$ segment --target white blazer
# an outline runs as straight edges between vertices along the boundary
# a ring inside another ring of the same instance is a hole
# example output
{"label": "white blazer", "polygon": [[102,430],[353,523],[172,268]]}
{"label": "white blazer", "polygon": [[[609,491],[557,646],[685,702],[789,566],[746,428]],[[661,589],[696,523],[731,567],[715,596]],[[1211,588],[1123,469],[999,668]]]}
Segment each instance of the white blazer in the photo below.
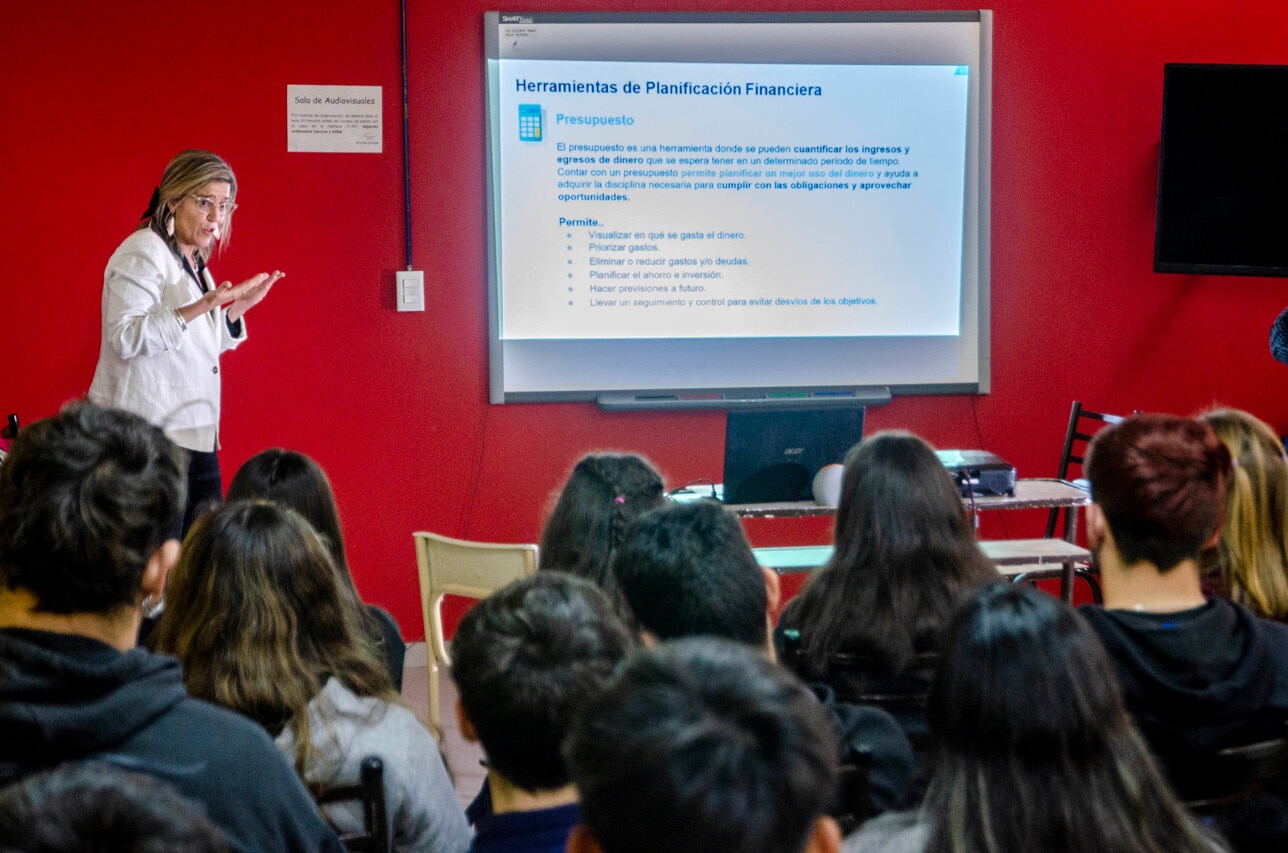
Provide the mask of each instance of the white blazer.
{"label": "white blazer", "polygon": [[[201,290],[163,239],[149,228],[134,231],[111,256],[105,270],[102,309],[102,339],[99,359],[88,397],[92,403],[133,411],[161,428],[179,447],[208,452],[217,449],[221,388],[219,354],[240,344],[246,337],[244,317],[238,338],[229,331],[222,306],[184,326],[175,310],[201,297]],[[216,286],[208,271],[204,272],[208,288]]]}

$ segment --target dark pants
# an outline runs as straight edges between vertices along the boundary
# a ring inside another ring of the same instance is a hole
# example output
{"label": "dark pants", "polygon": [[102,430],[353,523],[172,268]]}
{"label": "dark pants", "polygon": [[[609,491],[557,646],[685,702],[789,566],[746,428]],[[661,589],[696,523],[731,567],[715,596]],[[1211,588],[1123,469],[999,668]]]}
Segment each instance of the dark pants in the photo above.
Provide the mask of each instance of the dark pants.
{"label": "dark pants", "polygon": [[187,500],[180,539],[185,535],[194,522],[203,514],[221,503],[223,498],[221,474],[217,452],[207,452],[187,450],[188,461],[187,482]]}

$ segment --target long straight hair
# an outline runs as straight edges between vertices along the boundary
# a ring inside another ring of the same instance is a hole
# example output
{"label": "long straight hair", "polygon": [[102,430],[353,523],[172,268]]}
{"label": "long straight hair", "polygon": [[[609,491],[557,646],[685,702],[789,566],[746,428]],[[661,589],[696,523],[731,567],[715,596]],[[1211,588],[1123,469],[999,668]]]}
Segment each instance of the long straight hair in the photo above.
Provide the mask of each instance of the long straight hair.
{"label": "long straight hair", "polygon": [[1279,620],[1288,619],[1288,465],[1281,440],[1271,427],[1247,412],[1223,409],[1204,413],[1199,419],[1209,424],[1237,462],[1227,481],[1226,521],[1217,548],[1204,553],[1202,561],[1205,572],[1218,575],[1220,583],[1232,599],[1246,606],[1259,616]]}
{"label": "long straight hair", "polygon": [[1047,853],[1212,853],[1223,848],[1214,837],[1208,836],[1175,798],[1129,718],[1109,659],[1093,630],[1067,605],[1026,585],[996,585],[980,591],[965,603],[949,627],[927,715],[936,740],[935,768],[922,809],[933,827],[926,853],[1015,853],[1032,850]]}
{"label": "long straight hair", "polygon": [[838,651],[861,653],[897,676],[918,652],[936,650],[941,632],[958,601],[979,585],[998,579],[998,572],[979,548],[958,491],[930,444],[906,431],[887,431],[872,435],[847,453],[835,529],[835,550],[831,561],[809,580],[797,615],[802,637],[797,666],[806,678],[826,678],[829,658]]}
{"label": "long straight hair", "polygon": [[186,537],[179,562],[171,574],[167,592],[167,607],[154,633],[156,650],[175,655],[183,665],[185,687],[192,696],[232,709],[260,723],[274,735],[288,725],[295,735],[295,766],[302,779],[314,751],[308,706],[331,676],[357,695],[400,701],[380,653],[363,628],[364,610],[309,523],[290,509],[263,500],[228,503],[199,520]]}

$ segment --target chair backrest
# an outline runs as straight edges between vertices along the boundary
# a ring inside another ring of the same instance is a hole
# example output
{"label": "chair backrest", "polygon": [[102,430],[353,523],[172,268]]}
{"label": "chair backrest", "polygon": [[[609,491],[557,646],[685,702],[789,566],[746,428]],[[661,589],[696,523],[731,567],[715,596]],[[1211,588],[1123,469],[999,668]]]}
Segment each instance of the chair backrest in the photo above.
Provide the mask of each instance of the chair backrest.
{"label": "chair backrest", "polygon": [[848,835],[874,815],[871,801],[870,762],[861,763],[843,763],[839,768],[837,790],[832,806],[827,813],[836,819],[843,835]]}
{"label": "chair backrest", "polygon": [[[1079,401],[1073,401],[1057,472],[1058,479],[1069,481],[1072,467],[1077,466],[1076,474],[1080,479],[1087,445],[1097,432],[1106,425],[1121,423],[1126,419],[1122,416],[1096,412],[1085,409]],[[1055,535],[1057,521],[1061,508],[1057,507],[1051,510],[1048,521],[1046,537],[1050,538]],[[1069,508],[1064,508],[1065,513],[1074,511]]]}
{"label": "chair backrest", "polygon": [[[894,681],[908,687],[896,689],[887,683],[868,683],[868,674],[880,671],[880,665],[867,656],[842,653],[833,654],[829,659],[829,682],[839,700],[854,704],[876,706],[891,713],[904,727],[914,752],[924,754],[930,746],[930,733],[920,726],[909,729],[909,718],[924,719],[939,660],[938,653],[918,653]],[[848,673],[856,674],[855,679],[847,678]]]}
{"label": "chair backrest", "polygon": [[416,547],[426,635],[430,650],[441,664],[450,665],[450,659],[445,646],[442,629],[441,604],[444,596],[450,594],[482,599],[515,580],[532,575],[537,569],[538,547],[534,544],[501,544],[466,541],[427,532],[415,532],[414,537]]}
{"label": "chair backrest", "polygon": [[363,831],[344,832],[335,826],[340,840],[350,853],[387,853],[390,847],[390,840],[383,774],[383,762],[379,757],[369,756],[360,763],[360,777],[357,782],[329,787],[318,793],[315,798],[319,806],[350,801],[359,801],[363,818]]}
{"label": "chair backrest", "polygon": [[1243,800],[1260,791],[1267,782],[1283,778],[1288,769],[1288,737],[1281,737],[1249,744],[1225,748],[1213,753],[1181,761],[1164,759],[1162,764],[1177,793],[1191,811],[1204,816],[1217,816],[1227,812]]}

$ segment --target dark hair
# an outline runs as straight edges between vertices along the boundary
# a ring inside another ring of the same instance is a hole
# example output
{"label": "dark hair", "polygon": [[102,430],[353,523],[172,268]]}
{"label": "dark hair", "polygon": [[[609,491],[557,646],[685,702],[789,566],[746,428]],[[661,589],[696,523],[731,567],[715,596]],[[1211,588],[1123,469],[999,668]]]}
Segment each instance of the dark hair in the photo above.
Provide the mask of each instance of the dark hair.
{"label": "dark hair", "polygon": [[390,676],[373,641],[363,629],[365,612],[312,527],[294,511],[277,504],[261,501],[230,502],[202,517],[189,533],[167,590],[167,607],[153,633],[156,650],[176,655],[183,666],[185,685],[192,696],[227,707],[257,721],[275,735],[287,724],[294,730],[297,769],[302,779],[313,751],[308,706],[330,676],[337,679],[355,694],[398,702]]}
{"label": "dark hair", "polygon": [[1170,415],[1138,415],[1099,431],[1089,445],[1085,470],[1095,503],[1102,509],[1121,557],[1129,564],[1145,560],[1165,572],[1186,559],[1197,558],[1204,544],[1218,531],[1224,519],[1226,479],[1231,466],[1231,454],[1209,425],[1197,420]]}
{"label": "dark hair", "polygon": [[874,434],[848,451],[835,527],[835,552],[830,562],[809,580],[795,615],[802,636],[797,668],[808,678],[826,678],[829,658],[838,651],[867,655],[893,675],[898,675],[917,653],[936,650],[942,631],[959,601],[977,586],[999,578],[996,569],[979,549],[959,494],[948,473],[930,445],[910,432],[890,431]]}
{"label": "dark hair", "polygon": [[635,454],[595,454],[584,457],[576,464],[544,528],[539,547],[540,568],[564,571],[586,579],[607,590],[614,591],[616,585],[611,573],[611,562],[628,523],[642,513],[661,504],[664,499],[662,478],[648,461]]}
{"label": "dark hair", "polygon": [[0,578],[8,589],[23,589],[35,595],[39,611],[58,614],[88,613],[103,614],[137,604],[143,573],[150,558],[179,526],[186,497],[183,453],[156,427],[134,414],[78,402],[70,405],[54,416],[31,424],[17,436],[0,471]]}
{"label": "dark hair", "polygon": [[129,851],[133,853],[223,853],[231,848],[224,836],[205,816],[199,808],[156,779],[96,762],[68,762],[48,771],[40,772],[0,791],[0,853],[79,853],[83,851]]}
{"label": "dark hair", "polygon": [[619,587],[639,626],[662,640],[701,635],[722,637],[763,649],[767,642],[766,614],[769,599],[762,574],[738,520],[716,502],[700,501],[689,504],[675,504],[655,509],[637,518],[628,528],[612,565]]}
{"label": "dark hair", "polygon": [[480,740],[490,768],[515,785],[528,790],[553,789],[566,785],[569,777],[560,750],[573,711],[605,682],[634,642],[605,595],[588,582],[560,573],[547,572],[514,582],[473,607],[462,620],[452,641],[452,672],[463,708]]}
{"label": "dark hair", "polygon": [[792,676],[746,646],[708,637],[673,641],[632,656],[605,691],[579,709],[565,750],[580,796],[583,821],[607,853],[707,853],[711,851],[778,853],[801,850],[830,800],[836,779],[837,738],[822,705]]}
{"label": "dark hair", "polygon": [[289,507],[304,517],[326,544],[335,564],[347,572],[348,568],[339,514],[333,490],[324,470],[311,458],[299,452],[272,447],[248,459],[236,472],[229,486],[226,499],[230,502],[241,500],[267,500]]}
{"label": "dark hair", "polygon": [[992,585],[968,599],[950,624],[927,714],[937,743],[937,765],[923,806],[934,825],[927,853],[1006,853],[1021,850],[1066,851],[1205,851],[1217,849],[1174,797],[1127,714],[1112,665],[1093,629],[1067,605],[1026,585]]}

